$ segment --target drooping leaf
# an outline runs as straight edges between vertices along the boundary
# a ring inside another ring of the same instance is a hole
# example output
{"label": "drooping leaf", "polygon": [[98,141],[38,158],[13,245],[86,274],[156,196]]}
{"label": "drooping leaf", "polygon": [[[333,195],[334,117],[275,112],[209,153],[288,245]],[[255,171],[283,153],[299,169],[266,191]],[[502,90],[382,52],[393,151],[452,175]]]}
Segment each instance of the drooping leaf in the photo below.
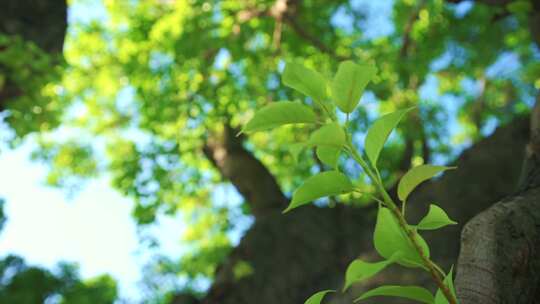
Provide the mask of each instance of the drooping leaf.
{"label": "drooping leaf", "polygon": [[330,123],[323,126],[312,133],[309,139],[308,144],[311,146],[330,146],[336,148],[341,148],[346,142],[346,136],[345,132],[341,126],[337,123]]}
{"label": "drooping leaf", "polygon": [[407,108],[409,109],[399,110],[385,115],[375,121],[368,131],[365,140],[365,150],[368,158],[373,166],[376,166],[378,158],[383,147],[391,132],[397,125],[404,115],[413,108]]}
{"label": "drooping leaf", "polygon": [[337,167],[339,157],[340,149],[332,146],[318,146],[316,149],[316,154],[319,160],[324,164],[329,166],[333,168]]}
{"label": "drooping leaf", "polygon": [[321,74],[298,63],[294,62],[287,63],[283,73],[282,79],[284,84],[320,102],[324,100],[327,96],[327,87],[325,78]]}
{"label": "drooping leaf", "polygon": [[303,123],[315,123],[317,119],[315,114],[311,108],[307,106],[297,102],[282,101],[269,104],[256,112],[254,116],[245,126],[242,131],[243,132],[247,133],[266,130],[288,124]]}
{"label": "drooping leaf", "polygon": [[[445,285],[449,287],[451,293],[456,297],[456,294],[453,279],[453,265],[445,278],[443,282],[445,283]],[[437,304],[449,304],[449,302],[444,295],[444,294],[439,288],[436,293],[434,303]]]}
{"label": "drooping leaf", "polygon": [[[405,233],[401,228],[389,209],[385,207],[380,207],[378,212],[374,235],[374,247],[383,258],[390,259],[397,251],[402,253],[395,259],[398,264],[408,267],[423,267],[422,261],[421,257],[407,237]],[[418,235],[417,239],[425,254],[429,257],[430,254],[428,245],[422,237]]]}
{"label": "drooping leaf", "polygon": [[291,203],[284,212],[288,212],[290,210],[322,197],[334,195],[346,194],[352,191],[354,187],[348,178],[342,173],[338,171],[326,171],[310,177],[294,192]]}
{"label": "drooping leaf", "polygon": [[371,64],[356,64],[351,61],[344,61],[339,65],[338,70],[331,84],[332,95],[336,103],[340,110],[346,113],[350,113],[354,111],[359,102],[365,88],[369,81],[373,79],[377,70],[375,66]]}
{"label": "drooping leaf", "polygon": [[321,291],[314,294],[305,301],[304,304],[320,304],[325,296],[327,296],[325,295],[332,292],[336,292],[333,290],[323,290],[325,291]]}
{"label": "drooping leaf", "polygon": [[422,287],[414,286],[405,286],[389,285],[387,286],[382,286],[368,291],[354,301],[355,302],[376,296],[386,296],[399,297],[418,301],[424,303],[433,304],[434,298],[430,291]]}
{"label": "drooping leaf", "polygon": [[420,165],[409,170],[401,179],[398,185],[398,196],[401,201],[405,201],[409,194],[421,183],[431,178],[439,173],[450,169],[454,169],[455,167],[440,166],[428,165]]}
{"label": "drooping leaf", "polygon": [[421,220],[417,226],[417,229],[422,230],[432,230],[444,227],[444,226],[457,224],[458,223],[450,219],[444,210],[436,205],[431,204],[428,212],[426,216]]}
{"label": "drooping leaf", "polygon": [[396,252],[390,259],[381,261],[380,262],[370,263],[357,259],[355,260],[348,266],[345,277],[345,284],[343,290],[344,291],[349,288],[352,284],[361,282],[370,278],[378,273],[391,264],[397,259],[401,252]]}

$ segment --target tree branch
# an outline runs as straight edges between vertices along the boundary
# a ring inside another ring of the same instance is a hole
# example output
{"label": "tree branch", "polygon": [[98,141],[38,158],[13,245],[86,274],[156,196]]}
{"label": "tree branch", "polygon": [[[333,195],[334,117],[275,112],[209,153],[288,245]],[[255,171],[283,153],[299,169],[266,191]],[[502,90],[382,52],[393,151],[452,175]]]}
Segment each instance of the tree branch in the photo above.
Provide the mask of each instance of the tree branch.
{"label": "tree branch", "polygon": [[417,20],[418,20],[419,14],[421,10],[425,5],[427,0],[423,0],[419,2],[417,6],[409,17],[408,21],[405,27],[403,35],[403,42],[402,46],[400,50],[400,57],[403,58],[407,57],[408,55],[409,50],[411,46],[411,39],[410,35],[413,27]]}
{"label": "tree branch", "polygon": [[257,218],[266,214],[271,210],[276,210],[285,208],[288,200],[282,192],[276,180],[264,165],[242,146],[242,138],[235,135],[238,131],[226,125],[222,134],[213,137],[208,141],[203,149],[205,155],[222,175],[231,182],[250,205],[253,215]]}
{"label": "tree branch", "polygon": [[304,27],[299,24],[293,16],[286,14],[284,17],[284,21],[302,38],[324,53],[325,53],[339,60],[345,60],[349,58],[347,58],[336,54],[334,50],[330,48],[315,36],[306,31]]}

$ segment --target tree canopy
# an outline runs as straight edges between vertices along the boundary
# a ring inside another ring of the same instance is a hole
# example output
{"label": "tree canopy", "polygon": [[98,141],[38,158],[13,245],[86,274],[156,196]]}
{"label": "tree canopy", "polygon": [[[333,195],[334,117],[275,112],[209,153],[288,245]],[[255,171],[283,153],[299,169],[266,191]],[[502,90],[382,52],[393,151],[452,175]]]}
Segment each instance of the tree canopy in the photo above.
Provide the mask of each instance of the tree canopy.
{"label": "tree canopy", "polygon": [[[27,137],[33,137],[40,145],[31,157],[50,166],[47,184],[77,191],[86,180],[99,176],[108,176],[114,188],[134,201],[133,216],[142,227],[154,222],[158,214],[181,215],[189,227],[182,238],[191,250],[177,261],[163,261],[164,271],[188,279],[185,288],[197,291],[197,282],[215,279],[216,268],[234,248],[231,235],[243,233],[252,221],[265,213],[265,207],[257,202],[270,196],[243,183],[242,169],[250,165],[248,156],[240,153],[236,162],[228,164],[218,148],[226,146],[222,153],[233,153],[243,147],[264,165],[260,169],[274,177],[275,181],[258,174],[246,176],[270,187],[276,187],[288,196],[302,180],[325,167],[311,149],[299,150],[295,143],[306,141],[305,133],[292,131],[310,126],[289,126],[266,133],[236,135],[257,109],[277,101],[299,101],[310,104],[314,101],[285,85],[283,75],[284,64],[294,62],[315,69],[327,80],[334,75],[340,62],[347,60],[376,66],[376,76],[362,97],[359,109],[349,114],[349,127],[355,133],[354,142],[362,146],[367,127],[381,114],[415,106],[382,152],[381,172],[391,189],[397,179],[412,166],[430,162],[442,164],[453,160],[463,148],[491,133],[496,126],[505,124],[529,110],[540,87],[540,70],[537,20],[538,4],[529,0],[498,1],[492,6],[479,1],[408,0],[378,1],[250,0],[104,1],[76,0],[70,5],[82,5],[101,12],[98,18],[71,22],[60,59],[19,36],[0,35],[0,98],[0,105],[7,110],[5,120],[11,132],[1,137],[15,146]],[[84,283],[77,280],[74,270],[68,267],[58,274],[25,266],[21,259],[8,257],[1,262],[0,273],[9,267],[17,267],[18,272],[7,285],[0,286],[0,299],[8,291],[15,297],[19,277],[39,275],[45,295],[61,291],[68,303],[106,303],[116,296],[114,284],[108,276]],[[360,207],[372,203],[368,196],[350,195],[321,202],[321,206],[334,206],[337,202]],[[368,193],[372,189],[355,165],[341,158],[342,165]],[[238,269],[238,276],[250,275],[250,265]],[[15,84],[19,94],[5,93]],[[277,198],[275,204],[285,207]]]}

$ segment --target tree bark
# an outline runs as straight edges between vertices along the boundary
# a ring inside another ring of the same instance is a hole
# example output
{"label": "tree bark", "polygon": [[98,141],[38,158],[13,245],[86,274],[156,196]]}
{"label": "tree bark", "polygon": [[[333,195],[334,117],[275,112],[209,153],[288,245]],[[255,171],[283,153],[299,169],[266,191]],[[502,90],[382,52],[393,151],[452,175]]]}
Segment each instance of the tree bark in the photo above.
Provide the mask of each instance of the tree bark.
{"label": "tree bark", "polygon": [[[201,303],[237,304],[242,303],[301,303],[314,292],[325,289],[341,290],[346,266],[359,255],[368,260],[381,260],[373,250],[372,237],[376,208],[374,204],[363,208],[355,208],[339,205],[334,208],[301,207],[283,216],[280,208],[267,208],[265,216],[257,216],[256,221],[218,270],[215,281]],[[425,214],[430,203],[436,203],[448,211],[449,215],[460,223],[466,222],[480,211],[515,190],[515,182],[519,175],[523,149],[528,137],[527,117],[520,117],[510,124],[500,128],[491,136],[479,142],[465,151],[453,164],[458,166],[457,170],[450,171],[437,180],[423,184],[411,195],[406,217],[413,223]],[[330,303],[349,303],[360,291],[380,285],[382,281],[393,284],[420,284],[433,288],[428,276],[419,271],[392,266],[391,270],[385,272],[365,284],[353,288],[351,293],[334,295]],[[438,232],[426,234],[434,259],[447,269],[456,260],[459,248],[459,234],[462,228],[461,224]],[[255,170],[244,166],[251,162],[255,168],[263,165],[238,143],[234,153],[223,153],[222,163],[242,161],[244,170]],[[252,187],[264,187],[252,179],[244,180],[239,175],[230,181],[240,190],[248,183]],[[267,194],[259,197],[282,197],[281,192],[272,181],[268,189],[257,188]],[[238,265],[246,263],[252,268],[251,274],[241,277],[235,269]],[[268,171],[257,169],[257,179],[273,179]],[[213,160],[217,168],[226,175],[223,167]],[[235,153],[244,156],[235,158]],[[212,153],[206,152],[207,156],[212,157]]]}
{"label": "tree bark", "polygon": [[[527,146],[521,174],[518,184],[517,192],[495,204],[469,221],[463,229],[455,284],[459,301],[463,304],[504,303],[537,303],[540,298],[540,93],[531,117],[529,142]],[[532,9],[529,15],[529,27],[532,39],[540,46],[540,2],[530,1]],[[504,7],[512,1],[508,0],[482,0],[485,4]],[[509,157],[506,162],[518,162],[515,158]]]}
{"label": "tree bark", "polygon": [[235,136],[239,131],[232,128],[226,124],[223,132],[217,136],[212,137],[206,144],[203,151],[206,156],[220,172],[222,176],[231,181],[250,206],[252,214],[257,218],[261,217],[273,211],[283,210],[287,205],[288,200],[282,192],[275,178],[261,162],[253,156],[251,152],[247,150],[242,146],[243,136]]}
{"label": "tree bark", "polygon": [[456,288],[461,304],[473,303],[477,304],[490,303],[536,303],[540,296],[540,94],[531,116],[530,133],[530,139],[526,149],[525,158],[517,192],[494,205],[473,218],[465,227],[462,233],[461,251],[459,256],[456,283]]}

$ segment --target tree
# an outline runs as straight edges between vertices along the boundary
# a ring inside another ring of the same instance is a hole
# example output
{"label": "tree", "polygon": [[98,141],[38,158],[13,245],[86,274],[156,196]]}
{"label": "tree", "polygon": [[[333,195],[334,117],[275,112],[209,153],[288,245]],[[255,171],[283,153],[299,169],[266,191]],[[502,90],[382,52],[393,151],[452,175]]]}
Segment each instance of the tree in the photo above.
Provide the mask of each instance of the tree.
{"label": "tree", "polygon": [[[356,255],[374,255],[369,245],[374,207],[369,198],[352,196],[328,201],[325,208],[305,207],[284,216],[281,212],[287,205],[289,193],[306,177],[323,168],[311,151],[302,152],[297,163],[287,146],[306,139],[286,128],[266,135],[235,136],[256,107],[275,101],[304,98],[283,85],[279,76],[284,62],[298,60],[329,77],[343,59],[376,63],[379,75],[362,102],[366,105],[351,115],[350,128],[361,136],[375,115],[417,104],[418,108],[404,123],[387,149],[382,173],[392,190],[395,182],[410,166],[443,158],[460,168],[422,186],[410,199],[408,215],[412,220],[424,214],[428,203],[435,201],[444,207],[461,225],[446,230],[445,237],[428,235],[435,255],[447,269],[457,259],[460,228],[473,216],[513,191],[520,170],[524,144],[528,141],[527,113],[538,87],[539,65],[533,41],[537,39],[538,5],[533,1],[492,1],[455,5],[448,1],[394,1],[389,22],[394,27],[383,33],[366,25],[368,2],[330,1],[269,0],[265,1],[173,1],[107,2],[108,18],[87,24],[72,25],[73,33],[66,41],[64,54],[68,63],[57,86],[59,93],[51,95],[55,105],[60,105],[62,127],[72,130],[70,138],[58,141],[48,127],[38,127],[42,148],[34,156],[51,165],[50,184],[60,186],[78,185],[82,179],[102,173],[111,174],[114,187],[135,201],[134,216],[142,226],[153,222],[156,214],[181,212],[192,227],[184,237],[193,250],[179,261],[178,272],[192,282],[209,277],[213,283],[201,303],[298,303],[317,290],[342,284],[342,271]],[[461,142],[475,143],[456,158],[449,137],[450,108],[458,112]],[[238,245],[234,246],[226,234],[251,218],[253,222]],[[412,278],[398,268],[384,274],[389,280],[427,282],[422,276]],[[504,56],[512,56],[514,73],[500,75],[492,71]],[[344,169],[363,180],[356,167],[342,160]],[[45,108],[44,117],[57,117],[58,107]],[[22,137],[27,122],[10,125]],[[484,138],[493,124],[502,126],[490,136]],[[374,281],[356,288],[354,293],[378,283]],[[335,304],[352,296],[348,294],[334,299]],[[435,87],[439,93],[424,92]]]}

